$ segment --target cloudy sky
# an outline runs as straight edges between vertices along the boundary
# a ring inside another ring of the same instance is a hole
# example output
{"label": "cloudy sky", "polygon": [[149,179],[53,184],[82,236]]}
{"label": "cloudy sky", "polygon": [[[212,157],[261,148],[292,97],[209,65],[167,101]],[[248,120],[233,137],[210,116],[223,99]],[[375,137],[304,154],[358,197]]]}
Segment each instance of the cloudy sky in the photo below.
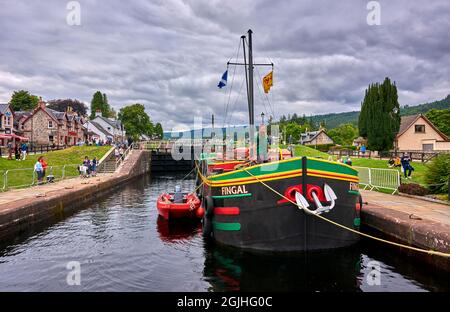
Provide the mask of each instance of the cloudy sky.
{"label": "cloudy sky", "polygon": [[[227,122],[241,124],[246,122],[245,85],[241,90],[243,69],[237,67],[232,92],[229,96],[234,67],[230,67],[227,89],[218,90],[217,85],[229,59],[235,57],[241,35],[251,28],[254,33],[254,55],[257,62],[274,61],[274,85],[269,96],[270,106],[255,86],[255,111],[258,115],[263,111],[276,117],[286,113],[310,114],[349,111],[358,109],[368,83],[382,81],[387,75],[398,84],[400,105],[412,105],[443,98],[450,92],[450,4],[448,0],[436,1],[380,1],[380,25],[368,25],[367,16],[371,11],[366,8],[368,0],[343,1],[205,0],[153,0],[113,1],[79,0],[81,11],[81,26],[70,26],[67,22],[67,15],[75,11],[67,9],[68,1],[44,0],[38,1],[0,0],[0,102],[8,102],[14,90],[25,89],[48,100],[59,98],[75,98],[88,103],[97,89],[109,95],[110,104],[118,111],[122,106],[138,102],[144,104],[152,120],[162,122],[166,131],[176,126],[192,124],[194,115],[209,119],[214,112],[218,124],[222,124],[227,103],[229,112]],[[255,83],[260,84],[259,77],[268,72],[268,68],[259,68]]]}

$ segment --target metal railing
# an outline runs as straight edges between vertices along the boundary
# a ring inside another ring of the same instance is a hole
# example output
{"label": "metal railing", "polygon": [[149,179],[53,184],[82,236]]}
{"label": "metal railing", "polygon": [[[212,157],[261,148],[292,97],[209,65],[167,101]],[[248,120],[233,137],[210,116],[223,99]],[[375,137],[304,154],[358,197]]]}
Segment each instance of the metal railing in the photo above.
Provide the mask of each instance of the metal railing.
{"label": "metal railing", "polygon": [[130,153],[133,149],[133,144],[131,144],[124,152],[116,161],[115,166],[115,171],[117,170],[119,166],[123,163],[126,158]]}
{"label": "metal railing", "polygon": [[328,154],[339,157],[340,158],[349,156],[354,158],[385,159],[394,158],[398,156],[401,157],[405,153],[409,154],[412,160],[422,161],[422,163],[426,163],[431,160],[435,157],[441,154],[446,154],[450,153],[450,151],[444,150],[434,150],[430,151],[416,150],[410,150],[388,151],[382,151],[376,152],[368,150],[364,153],[363,153],[358,150],[341,149],[343,150],[332,150],[328,151]]}
{"label": "metal railing", "polygon": [[398,193],[398,188],[400,185],[400,174],[398,170],[392,169],[371,168],[363,167],[353,167],[358,170],[358,175],[360,180],[360,184],[365,189],[373,190],[374,189],[382,189],[393,190],[392,194]]}
{"label": "metal railing", "polygon": [[[34,168],[21,168],[19,169],[14,169],[4,170],[0,172],[2,181],[0,191],[6,191],[10,189],[22,188],[37,185],[38,183],[37,175]],[[42,182],[58,181],[63,180],[69,178],[77,177],[79,175],[78,166],[80,165],[74,164],[68,164],[61,166],[51,166],[47,167],[44,178],[45,180]]]}
{"label": "metal railing", "polygon": [[[11,189],[30,187],[38,184],[37,174],[33,168],[21,168],[17,169],[0,170],[0,180],[1,178],[0,187],[0,193]],[[77,177],[80,175],[79,168],[80,164],[67,164],[60,166],[48,166],[45,173],[43,181],[45,183],[52,181],[54,182]],[[96,167],[99,168],[106,161],[103,156]]]}

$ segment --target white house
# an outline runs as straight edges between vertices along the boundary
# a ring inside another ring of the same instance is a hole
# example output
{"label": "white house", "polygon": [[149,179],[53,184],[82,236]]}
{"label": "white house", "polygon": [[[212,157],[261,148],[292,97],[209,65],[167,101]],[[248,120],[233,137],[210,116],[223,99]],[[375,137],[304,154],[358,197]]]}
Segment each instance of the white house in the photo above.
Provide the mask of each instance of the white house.
{"label": "white house", "polygon": [[126,136],[125,130],[122,125],[122,124],[119,120],[115,120],[110,118],[103,117],[100,112],[96,112],[95,118],[86,123],[85,126],[88,132],[92,132],[96,134],[91,137],[97,137],[101,140],[105,141],[121,142],[125,140]]}

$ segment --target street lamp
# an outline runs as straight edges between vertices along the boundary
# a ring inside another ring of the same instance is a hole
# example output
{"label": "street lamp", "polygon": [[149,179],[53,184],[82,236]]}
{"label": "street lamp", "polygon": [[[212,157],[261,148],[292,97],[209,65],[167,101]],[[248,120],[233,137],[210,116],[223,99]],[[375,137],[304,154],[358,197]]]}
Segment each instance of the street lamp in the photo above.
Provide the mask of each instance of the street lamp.
{"label": "street lamp", "polygon": [[263,111],[261,114],[262,121],[262,125],[264,125],[264,117],[265,115]]}

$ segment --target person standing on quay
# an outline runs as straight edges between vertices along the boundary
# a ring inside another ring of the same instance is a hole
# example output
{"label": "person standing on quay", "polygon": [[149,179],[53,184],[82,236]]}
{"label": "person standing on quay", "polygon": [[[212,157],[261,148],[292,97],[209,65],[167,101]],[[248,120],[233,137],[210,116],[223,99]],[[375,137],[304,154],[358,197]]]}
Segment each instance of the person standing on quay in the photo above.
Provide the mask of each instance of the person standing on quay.
{"label": "person standing on quay", "polygon": [[43,156],[39,157],[39,162],[41,163],[43,171],[43,176],[44,178],[46,174],[46,170],[48,166],[48,165]]}
{"label": "person standing on quay", "polygon": [[42,155],[41,158],[40,156],[35,164],[34,169],[35,173],[36,171],[38,181],[38,185],[41,185],[42,183],[43,175],[44,177],[43,169],[41,161]]}

